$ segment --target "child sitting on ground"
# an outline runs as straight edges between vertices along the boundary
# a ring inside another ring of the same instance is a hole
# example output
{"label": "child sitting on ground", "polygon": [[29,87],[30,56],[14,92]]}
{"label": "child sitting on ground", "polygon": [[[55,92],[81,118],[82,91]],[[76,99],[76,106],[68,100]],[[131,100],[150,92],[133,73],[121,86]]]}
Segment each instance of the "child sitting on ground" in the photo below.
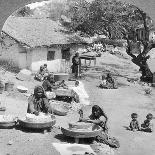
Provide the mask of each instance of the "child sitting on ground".
{"label": "child sitting on ground", "polygon": [[146,121],[145,119],[143,124],[141,124],[141,130],[147,132],[153,132],[153,123],[151,121],[153,118],[153,116],[151,113],[147,114],[146,119]]}
{"label": "child sitting on ground", "polygon": [[75,87],[78,87],[79,85],[79,81],[75,81]]}
{"label": "child sitting on ground", "polygon": [[130,123],[129,130],[133,131],[137,131],[140,130],[138,121],[137,120],[138,114],[136,113],[132,113],[131,115],[132,121]]}

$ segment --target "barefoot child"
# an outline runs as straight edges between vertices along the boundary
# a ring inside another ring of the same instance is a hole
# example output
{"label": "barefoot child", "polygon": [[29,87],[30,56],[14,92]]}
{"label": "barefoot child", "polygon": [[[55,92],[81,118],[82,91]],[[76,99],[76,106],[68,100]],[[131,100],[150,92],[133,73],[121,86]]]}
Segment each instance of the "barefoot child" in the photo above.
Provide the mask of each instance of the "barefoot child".
{"label": "barefoot child", "polygon": [[141,130],[147,132],[153,132],[153,123],[151,121],[153,118],[153,116],[151,113],[147,114],[146,119],[146,121],[145,119],[143,124],[141,124]]}
{"label": "barefoot child", "polygon": [[138,114],[136,113],[132,113],[131,115],[132,121],[130,123],[129,129],[132,131],[137,131],[141,128],[139,128],[139,124],[137,120]]}

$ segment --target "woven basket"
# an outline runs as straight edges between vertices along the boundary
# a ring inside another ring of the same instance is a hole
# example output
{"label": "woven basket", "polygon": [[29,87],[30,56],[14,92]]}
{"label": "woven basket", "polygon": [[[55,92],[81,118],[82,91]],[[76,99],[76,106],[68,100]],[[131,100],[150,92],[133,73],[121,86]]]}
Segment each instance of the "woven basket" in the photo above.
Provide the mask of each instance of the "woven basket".
{"label": "woven basket", "polygon": [[[7,115],[1,115],[0,121],[0,128],[13,128],[16,124],[16,118],[15,117],[10,115],[11,116]],[[1,120],[3,117],[3,116],[7,118],[7,120]]]}
{"label": "woven basket", "polygon": [[87,130],[89,129],[81,130],[72,130],[68,128],[69,129],[63,128],[61,128],[62,133],[67,136],[77,138],[89,138],[96,137],[96,136],[100,135],[100,134],[102,130],[99,126],[98,128],[97,128],[93,130]]}
{"label": "woven basket", "polygon": [[56,120],[54,115],[51,115],[51,121],[47,122],[38,123],[32,122],[30,122],[25,119],[19,119],[18,121],[20,126],[24,127],[23,128],[38,129],[43,129],[52,127],[54,124],[55,126]]}

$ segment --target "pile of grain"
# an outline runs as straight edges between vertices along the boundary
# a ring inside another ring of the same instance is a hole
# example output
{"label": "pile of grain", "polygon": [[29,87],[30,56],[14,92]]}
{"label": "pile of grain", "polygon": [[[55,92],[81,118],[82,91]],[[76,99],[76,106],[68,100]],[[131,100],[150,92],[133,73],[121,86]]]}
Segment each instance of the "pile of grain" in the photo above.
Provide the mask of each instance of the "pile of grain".
{"label": "pile of grain", "polygon": [[31,122],[37,123],[41,123],[50,122],[52,120],[51,115],[47,115],[43,113],[39,113],[39,114],[37,117],[36,115],[27,113],[26,116],[26,121]]}

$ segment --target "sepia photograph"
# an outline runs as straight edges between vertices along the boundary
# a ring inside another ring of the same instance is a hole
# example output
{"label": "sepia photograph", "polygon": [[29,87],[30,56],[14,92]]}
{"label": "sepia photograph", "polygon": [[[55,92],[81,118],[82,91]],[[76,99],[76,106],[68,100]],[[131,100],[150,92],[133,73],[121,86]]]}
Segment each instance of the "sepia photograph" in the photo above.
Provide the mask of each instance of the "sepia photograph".
{"label": "sepia photograph", "polygon": [[155,0],[0,0],[0,155],[155,155],[155,135],[154,131],[155,117],[155,6]]}

